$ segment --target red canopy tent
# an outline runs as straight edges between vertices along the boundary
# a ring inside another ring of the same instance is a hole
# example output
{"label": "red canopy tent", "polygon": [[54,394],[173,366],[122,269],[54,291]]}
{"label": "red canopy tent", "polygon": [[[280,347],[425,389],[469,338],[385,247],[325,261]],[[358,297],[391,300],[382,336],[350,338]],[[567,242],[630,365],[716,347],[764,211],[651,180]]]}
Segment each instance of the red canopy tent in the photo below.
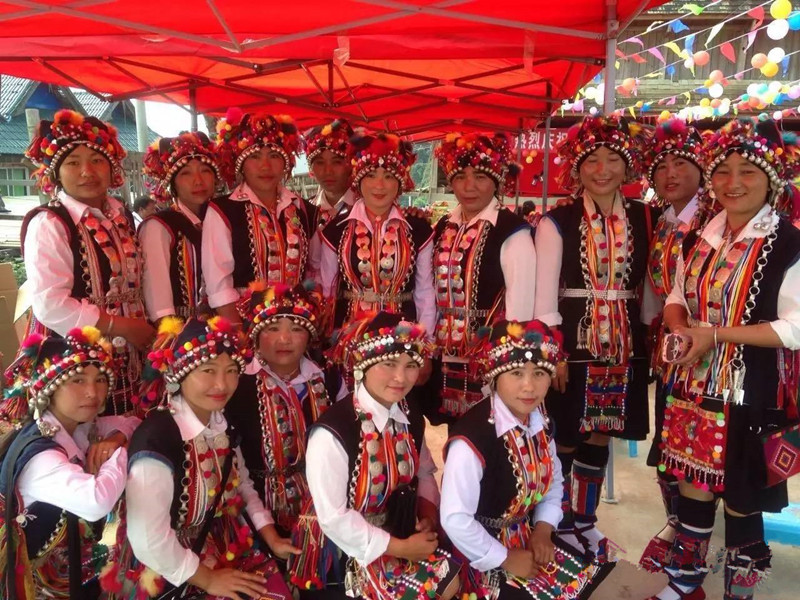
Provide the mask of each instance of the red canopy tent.
{"label": "red canopy tent", "polygon": [[86,89],[110,101],[135,98],[175,102],[203,113],[221,114],[231,105],[293,114],[302,128],[336,115],[376,129],[388,129],[420,139],[455,129],[520,131],[546,116],[612,59],[615,37],[643,10],[665,0],[574,0],[570,2],[487,0],[317,0],[278,3],[237,0],[169,2],[162,0],[0,0],[0,73]]}

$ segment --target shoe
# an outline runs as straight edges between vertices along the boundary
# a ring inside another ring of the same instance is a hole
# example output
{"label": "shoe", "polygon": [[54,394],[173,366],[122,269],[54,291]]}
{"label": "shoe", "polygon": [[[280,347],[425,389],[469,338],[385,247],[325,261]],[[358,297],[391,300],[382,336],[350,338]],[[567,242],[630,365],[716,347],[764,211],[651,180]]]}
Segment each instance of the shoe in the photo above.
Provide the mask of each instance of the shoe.
{"label": "shoe", "polygon": [[639,562],[639,566],[648,572],[655,573],[663,572],[665,565],[669,562],[668,555],[672,548],[673,541],[661,537],[666,532],[670,533],[673,540],[675,533],[675,527],[672,521],[668,521],[667,525],[656,535],[650,540],[641,557]]}
{"label": "shoe", "polygon": [[562,530],[557,531],[557,535],[563,542],[580,551],[591,554],[600,564],[614,560],[610,553],[610,551],[618,547],[601,533],[594,523],[581,526],[576,526],[570,529]]}

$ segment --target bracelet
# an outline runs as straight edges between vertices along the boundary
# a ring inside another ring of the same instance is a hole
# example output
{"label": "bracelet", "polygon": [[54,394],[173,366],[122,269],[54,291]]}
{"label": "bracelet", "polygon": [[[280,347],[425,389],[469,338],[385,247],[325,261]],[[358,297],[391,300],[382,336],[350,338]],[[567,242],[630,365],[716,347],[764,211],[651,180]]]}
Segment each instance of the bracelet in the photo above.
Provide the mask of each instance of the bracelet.
{"label": "bracelet", "polygon": [[115,318],[113,315],[109,315],[109,321],[107,329],[107,332],[106,332],[108,336],[113,336],[113,332],[115,320]]}
{"label": "bracelet", "polygon": [[719,328],[718,327],[714,327],[713,329],[713,333],[714,345],[716,346],[718,343],[717,333]]}

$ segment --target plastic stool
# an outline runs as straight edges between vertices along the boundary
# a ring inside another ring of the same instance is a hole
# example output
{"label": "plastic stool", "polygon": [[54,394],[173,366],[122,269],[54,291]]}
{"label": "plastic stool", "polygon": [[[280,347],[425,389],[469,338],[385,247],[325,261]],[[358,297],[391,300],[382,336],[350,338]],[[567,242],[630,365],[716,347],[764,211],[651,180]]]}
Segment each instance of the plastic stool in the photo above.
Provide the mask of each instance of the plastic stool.
{"label": "plastic stool", "polygon": [[772,541],[796,546],[800,546],[800,504],[792,503],[780,513],[763,513],[765,540]]}

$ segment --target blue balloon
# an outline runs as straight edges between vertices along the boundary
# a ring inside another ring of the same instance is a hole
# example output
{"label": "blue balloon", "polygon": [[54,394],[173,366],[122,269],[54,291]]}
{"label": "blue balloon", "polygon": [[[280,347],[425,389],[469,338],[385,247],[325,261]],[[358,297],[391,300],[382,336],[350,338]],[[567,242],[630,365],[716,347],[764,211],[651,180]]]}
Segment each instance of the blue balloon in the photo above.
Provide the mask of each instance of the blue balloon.
{"label": "blue balloon", "polygon": [[800,30],[800,11],[794,11],[787,19],[790,30],[796,31]]}

